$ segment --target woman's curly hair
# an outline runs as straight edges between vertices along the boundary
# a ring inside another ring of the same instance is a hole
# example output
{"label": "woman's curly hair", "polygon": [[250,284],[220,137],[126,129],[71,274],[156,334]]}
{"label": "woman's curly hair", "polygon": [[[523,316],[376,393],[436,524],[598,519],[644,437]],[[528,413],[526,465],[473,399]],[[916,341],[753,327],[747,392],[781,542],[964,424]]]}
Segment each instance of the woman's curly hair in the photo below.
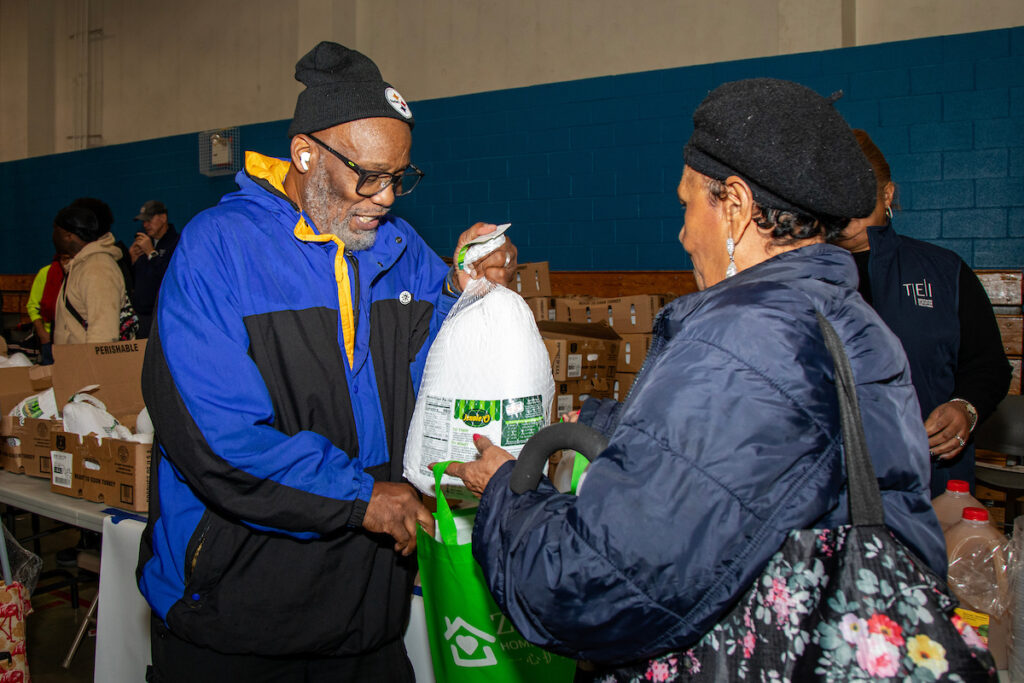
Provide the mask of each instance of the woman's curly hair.
{"label": "woman's curly hair", "polygon": [[[827,243],[837,239],[848,224],[850,219],[825,216],[816,217],[802,212],[761,206],[755,203],[755,213],[753,219],[760,229],[768,232],[776,245],[786,245],[823,235]],[[727,197],[727,187],[724,182],[706,177],[705,186],[713,206]]]}

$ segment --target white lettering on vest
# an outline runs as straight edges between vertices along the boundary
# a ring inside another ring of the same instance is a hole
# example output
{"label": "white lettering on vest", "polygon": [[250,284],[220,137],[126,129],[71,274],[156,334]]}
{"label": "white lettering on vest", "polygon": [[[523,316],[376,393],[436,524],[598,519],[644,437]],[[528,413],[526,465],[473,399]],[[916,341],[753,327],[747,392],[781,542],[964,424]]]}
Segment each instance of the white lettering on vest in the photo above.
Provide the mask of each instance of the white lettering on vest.
{"label": "white lettering on vest", "polygon": [[916,306],[928,308],[933,308],[933,293],[931,284],[925,279],[918,283],[903,283],[902,286],[907,296],[911,298]]}

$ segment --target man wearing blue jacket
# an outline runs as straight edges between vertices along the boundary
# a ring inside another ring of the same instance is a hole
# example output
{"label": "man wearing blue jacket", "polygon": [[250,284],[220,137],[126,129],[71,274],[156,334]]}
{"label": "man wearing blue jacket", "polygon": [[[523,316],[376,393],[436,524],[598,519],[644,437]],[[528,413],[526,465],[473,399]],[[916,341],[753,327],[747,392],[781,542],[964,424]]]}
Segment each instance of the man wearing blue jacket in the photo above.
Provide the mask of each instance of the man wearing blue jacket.
{"label": "man wearing blue jacket", "polygon": [[[237,179],[240,189],[187,224],[165,278],[144,364],[143,392],[157,431],[151,470],[150,513],[137,572],[140,587],[153,609],[153,681],[413,680],[413,673],[401,640],[416,563],[413,558],[417,523],[432,531],[433,519],[401,475],[404,443],[429,346],[468,275],[449,269],[406,222],[388,212],[396,197],[411,191],[423,175],[410,161],[412,113],[400,94],[383,80],[374,62],[358,52],[325,41],[297,62],[295,78],[304,84],[290,129],[290,161],[249,153]],[[512,281],[517,251],[509,242],[476,270],[502,285]],[[478,223],[462,234],[455,249],[495,226]]]}

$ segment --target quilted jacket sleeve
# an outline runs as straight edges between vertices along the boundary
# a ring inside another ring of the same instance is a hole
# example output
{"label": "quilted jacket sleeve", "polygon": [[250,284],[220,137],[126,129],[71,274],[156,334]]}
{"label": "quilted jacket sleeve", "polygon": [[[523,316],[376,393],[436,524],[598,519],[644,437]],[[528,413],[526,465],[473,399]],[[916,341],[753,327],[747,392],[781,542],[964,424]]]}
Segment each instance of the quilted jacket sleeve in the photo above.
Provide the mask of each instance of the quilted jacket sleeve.
{"label": "quilted jacket sleeve", "polygon": [[[557,493],[545,479],[538,491],[516,496],[507,488],[511,464],[498,471],[484,493],[474,529],[473,547],[498,603],[528,640],[574,657],[603,662],[621,662],[692,643],[711,626],[779,549],[788,530],[809,524],[836,504],[840,473],[837,443],[829,437],[837,428],[806,412],[804,399],[834,406],[834,391],[826,382],[803,398],[789,395],[765,373],[711,343],[677,338],[661,353],[643,386],[635,388],[604,454],[593,463],[578,497]],[[823,369],[807,358],[812,381]]]}
{"label": "quilted jacket sleeve", "polygon": [[608,437],[613,433],[621,414],[622,403],[611,399],[605,399],[589,398],[583,405],[580,411],[578,421],[593,428]]}

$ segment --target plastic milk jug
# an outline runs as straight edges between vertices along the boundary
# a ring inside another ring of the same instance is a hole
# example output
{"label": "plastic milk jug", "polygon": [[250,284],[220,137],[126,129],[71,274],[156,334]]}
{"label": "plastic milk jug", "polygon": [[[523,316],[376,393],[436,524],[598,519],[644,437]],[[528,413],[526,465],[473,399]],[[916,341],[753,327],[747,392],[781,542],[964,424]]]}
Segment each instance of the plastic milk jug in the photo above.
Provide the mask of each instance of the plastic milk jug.
{"label": "plastic milk jug", "polygon": [[[949,563],[949,587],[962,604],[957,612],[983,636],[987,635],[989,647],[998,669],[1006,669],[1008,661],[1007,641],[1009,614],[1001,611],[999,618],[993,613],[992,602],[1001,600],[1004,606],[1010,600],[1004,550],[1007,538],[989,522],[988,510],[978,507],[964,507],[961,519],[946,532],[947,552]],[[984,627],[987,616],[988,628]]]}
{"label": "plastic milk jug", "polygon": [[967,507],[983,507],[982,503],[970,494],[968,482],[961,480],[949,480],[944,493],[932,500],[933,507],[940,523],[944,534],[954,525],[960,521],[962,510]]}

